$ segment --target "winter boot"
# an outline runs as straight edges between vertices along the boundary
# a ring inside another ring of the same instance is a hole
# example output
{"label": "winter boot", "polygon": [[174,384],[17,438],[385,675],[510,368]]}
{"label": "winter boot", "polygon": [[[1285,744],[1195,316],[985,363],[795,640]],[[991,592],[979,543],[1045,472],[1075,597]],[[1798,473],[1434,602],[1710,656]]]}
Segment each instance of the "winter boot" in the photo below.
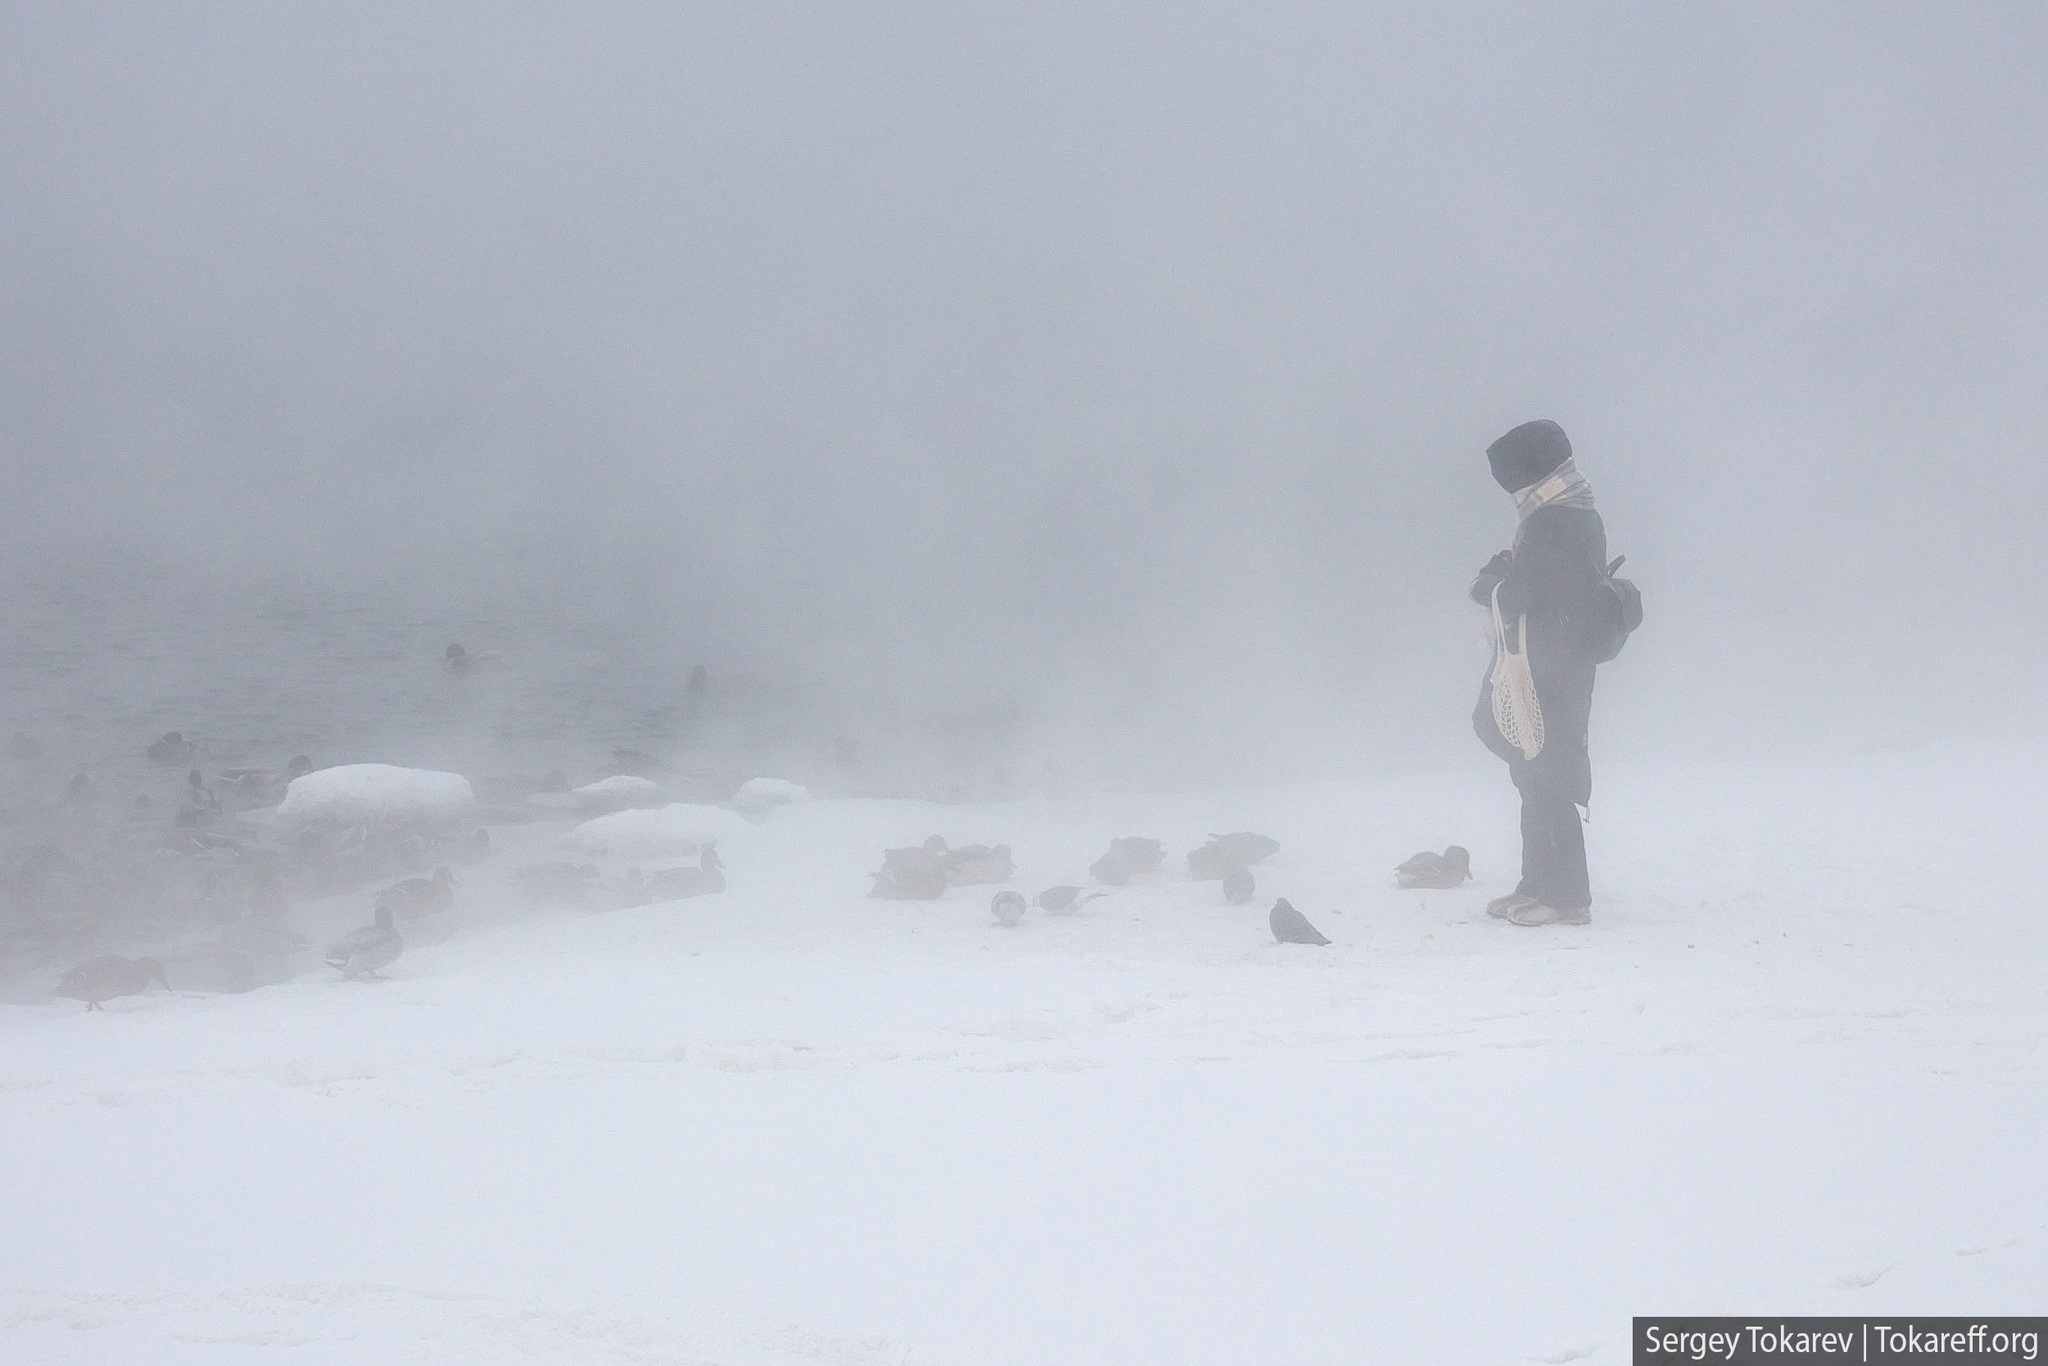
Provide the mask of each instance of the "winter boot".
{"label": "winter boot", "polygon": [[1555,925],[1585,925],[1591,923],[1590,907],[1571,909],[1561,909],[1530,899],[1508,909],[1505,918],[1513,925],[1531,927]]}
{"label": "winter boot", "polygon": [[1487,915],[1499,919],[1508,919],[1518,907],[1535,903],[1536,899],[1520,893],[1511,893],[1505,896],[1493,899],[1487,904]]}

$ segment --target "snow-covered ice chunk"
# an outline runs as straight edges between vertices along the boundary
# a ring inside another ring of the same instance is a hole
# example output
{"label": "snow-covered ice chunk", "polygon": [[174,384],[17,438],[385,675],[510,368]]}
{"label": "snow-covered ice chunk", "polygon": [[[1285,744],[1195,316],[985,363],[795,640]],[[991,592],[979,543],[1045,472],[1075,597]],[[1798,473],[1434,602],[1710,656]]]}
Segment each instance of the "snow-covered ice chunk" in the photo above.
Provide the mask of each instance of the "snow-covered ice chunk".
{"label": "snow-covered ice chunk", "polygon": [[573,789],[570,795],[585,799],[609,800],[621,796],[658,795],[661,791],[659,784],[643,777],[628,775],[616,775]]}
{"label": "snow-covered ice chunk", "polygon": [[732,805],[742,811],[752,814],[761,814],[778,807],[810,801],[810,794],[807,788],[788,780],[758,776],[743,783],[732,799]]}
{"label": "snow-covered ice chunk", "polygon": [[336,766],[306,774],[292,781],[277,812],[279,818],[304,824],[353,824],[383,822],[414,824],[447,824],[460,820],[475,807],[475,796],[467,779],[457,774],[372,763]]}
{"label": "snow-covered ice chunk", "polygon": [[536,793],[528,799],[533,804],[556,809],[576,811],[586,816],[594,816],[629,809],[660,807],[667,803],[667,796],[659,784],[643,777],[628,775],[618,775],[578,787],[566,793]]}
{"label": "snow-covered ice chunk", "polygon": [[635,858],[691,855],[723,840],[743,837],[750,832],[745,820],[730,810],[689,803],[674,803],[660,808],[622,811],[584,822],[563,838],[578,851],[588,854]]}

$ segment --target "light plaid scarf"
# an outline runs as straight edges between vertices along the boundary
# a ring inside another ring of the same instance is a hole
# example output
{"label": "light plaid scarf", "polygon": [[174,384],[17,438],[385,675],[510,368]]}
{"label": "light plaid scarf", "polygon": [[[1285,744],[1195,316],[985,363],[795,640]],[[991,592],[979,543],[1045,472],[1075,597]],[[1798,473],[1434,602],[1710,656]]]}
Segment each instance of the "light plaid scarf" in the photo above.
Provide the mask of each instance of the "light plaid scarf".
{"label": "light plaid scarf", "polygon": [[1577,471],[1573,460],[1568,458],[1552,473],[1513,494],[1519,522],[1541,507],[1550,506],[1591,509],[1595,506],[1589,481]]}

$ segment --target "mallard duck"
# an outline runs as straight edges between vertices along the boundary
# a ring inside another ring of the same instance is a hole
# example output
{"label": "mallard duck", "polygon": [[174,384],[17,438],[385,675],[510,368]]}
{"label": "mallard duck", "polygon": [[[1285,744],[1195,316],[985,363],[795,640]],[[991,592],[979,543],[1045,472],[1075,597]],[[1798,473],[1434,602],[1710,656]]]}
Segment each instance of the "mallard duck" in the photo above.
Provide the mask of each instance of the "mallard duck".
{"label": "mallard duck", "polygon": [[699,868],[683,867],[661,870],[644,876],[643,887],[648,901],[669,901],[721,893],[726,890],[723,865],[714,846],[706,846],[702,853]]}
{"label": "mallard duck", "polygon": [[381,978],[378,970],[396,960],[404,951],[404,942],[394,925],[392,909],[381,904],[375,912],[375,924],[351,931],[328,948],[326,962],[340,971],[345,979]]}
{"label": "mallard duck", "polygon": [[941,861],[948,883],[955,886],[998,884],[1008,882],[1013,874],[1014,863],[1009,845],[990,846],[970,845],[947,851]]}
{"label": "mallard duck", "polygon": [[1417,854],[1402,862],[1395,870],[1398,887],[1406,889],[1454,889],[1471,878],[1469,852],[1461,846],[1453,845],[1447,847],[1442,854],[1426,851]]}
{"label": "mallard duck", "polygon": [[1097,881],[1110,886],[1123,886],[1128,883],[1134,871],[1129,862],[1120,851],[1113,847],[1089,867],[1091,876]]}
{"label": "mallard duck", "polygon": [[479,862],[489,854],[491,847],[490,835],[487,829],[479,827],[466,835],[448,837],[440,842],[440,850],[454,862],[469,865]]}
{"label": "mallard duck", "polygon": [[1285,899],[1281,898],[1275,902],[1269,917],[1270,928],[1277,942],[1312,945],[1328,945],[1331,941],[1320,933],[1308,920]]}
{"label": "mallard duck", "polygon": [[1278,843],[1268,837],[1246,833],[1221,836],[1212,835],[1206,845],[1190,852],[1188,859],[1191,877],[1197,880],[1219,880],[1233,870],[1246,868],[1277,852]]}
{"label": "mallard duck", "polygon": [[146,755],[150,761],[166,765],[189,762],[198,754],[198,747],[183,736],[181,732],[171,730],[147,748]]}
{"label": "mallard duck", "polygon": [[1191,879],[1197,880],[1219,880],[1242,866],[1226,858],[1221,848],[1212,843],[1190,851],[1187,857]]}
{"label": "mallard duck", "polygon": [[949,883],[943,861],[944,841],[935,835],[925,846],[884,850],[883,868],[870,876],[875,880],[868,896],[882,899],[931,900],[940,898]]}
{"label": "mallard duck", "polygon": [[1164,846],[1160,841],[1137,837],[1125,837],[1112,840],[1105,854],[1091,865],[1090,871],[1095,880],[1111,886],[1125,886],[1133,875],[1155,872],[1164,860]]}
{"label": "mallard duck", "polygon": [[435,868],[431,877],[407,879],[385,888],[377,894],[376,904],[380,910],[388,909],[402,919],[416,920],[445,910],[452,902],[452,894],[456,884],[449,869],[444,865]]}
{"label": "mallard duck", "polygon": [[167,953],[161,959],[163,983],[172,990],[214,993],[246,993],[257,985],[255,960],[248,954],[219,943],[201,943]]}
{"label": "mallard duck", "polygon": [[1110,845],[1110,852],[1119,856],[1129,867],[1133,874],[1143,874],[1157,871],[1163,863],[1166,849],[1160,840],[1140,837],[1124,837],[1113,840]]}
{"label": "mallard duck", "polygon": [[996,893],[991,902],[991,910],[997,922],[1005,926],[1015,926],[1021,922],[1027,910],[1027,905],[1022,895],[1012,889]]}
{"label": "mallard duck", "polygon": [[494,650],[471,652],[459,643],[451,643],[444,653],[444,665],[452,671],[463,672],[480,667],[494,665],[502,661],[502,653]]}
{"label": "mallard duck", "polygon": [[1246,832],[1224,835],[1211,835],[1208,843],[1188,855],[1191,876],[1197,880],[1219,880],[1234,868],[1247,868],[1264,860],[1278,851],[1279,843],[1267,836]]}
{"label": "mallard duck", "polygon": [[1254,877],[1249,870],[1242,868],[1234,868],[1222,877],[1222,890],[1226,900],[1234,904],[1244,904],[1252,900],[1256,889]]}
{"label": "mallard duck", "polygon": [[1108,894],[1099,890],[1093,891],[1084,896],[1082,887],[1066,885],[1045,889],[1035,899],[1036,904],[1043,909],[1055,914],[1069,914],[1078,910],[1081,905]]}
{"label": "mallard duck", "polygon": [[163,967],[157,960],[148,957],[132,959],[117,955],[102,955],[73,968],[62,975],[51,995],[84,1001],[89,1011],[102,1009],[105,1000],[127,995],[145,993],[152,981],[163,982]]}

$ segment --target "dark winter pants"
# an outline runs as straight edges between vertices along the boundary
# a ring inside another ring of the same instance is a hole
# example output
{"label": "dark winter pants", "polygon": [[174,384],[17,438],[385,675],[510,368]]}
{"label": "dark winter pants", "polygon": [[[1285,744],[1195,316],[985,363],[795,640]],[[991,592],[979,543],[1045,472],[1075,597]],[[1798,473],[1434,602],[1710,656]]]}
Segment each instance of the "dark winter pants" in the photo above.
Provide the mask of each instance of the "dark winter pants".
{"label": "dark winter pants", "polygon": [[[1575,910],[1592,904],[1582,824],[1568,762],[1545,764],[1556,751],[1548,747],[1535,760],[1511,762],[1510,773],[1521,796],[1522,876],[1516,891],[1560,910]],[[1583,760],[1583,744],[1576,747]]]}
{"label": "dark winter pants", "polygon": [[1539,671],[1536,681],[1545,724],[1545,747],[1534,760],[1526,760],[1500,740],[1491,723],[1490,694],[1483,692],[1475,723],[1491,748],[1508,759],[1511,777],[1522,798],[1522,876],[1516,891],[1560,910],[1575,910],[1592,904],[1579,806],[1590,801],[1591,789],[1588,731],[1595,666],[1575,662]]}

